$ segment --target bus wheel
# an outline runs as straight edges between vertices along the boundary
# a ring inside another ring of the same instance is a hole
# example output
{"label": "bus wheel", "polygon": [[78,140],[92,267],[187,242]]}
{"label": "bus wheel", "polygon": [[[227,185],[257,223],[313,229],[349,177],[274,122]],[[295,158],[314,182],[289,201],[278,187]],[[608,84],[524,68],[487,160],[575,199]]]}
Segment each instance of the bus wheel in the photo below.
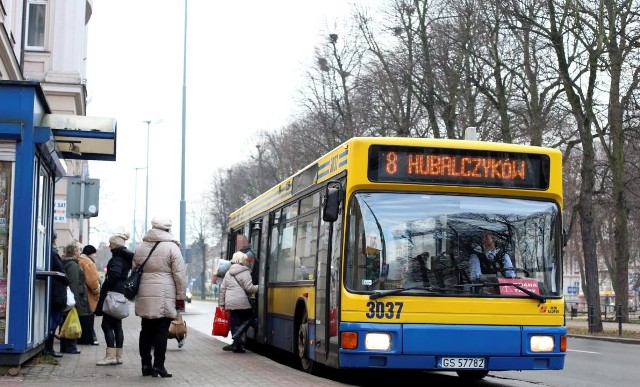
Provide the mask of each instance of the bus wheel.
{"label": "bus wheel", "polygon": [[298,327],[296,348],[297,346],[297,355],[299,364],[301,370],[308,373],[312,373],[313,369],[313,361],[309,357],[309,352],[308,343],[309,339],[308,330],[308,322],[307,313],[305,312],[301,318],[300,323]]}
{"label": "bus wheel", "polygon": [[456,371],[459,377],[464,379],[467,380],[480,380],[482,379],[488,375],[488,371],[480,370],[482,371]]}

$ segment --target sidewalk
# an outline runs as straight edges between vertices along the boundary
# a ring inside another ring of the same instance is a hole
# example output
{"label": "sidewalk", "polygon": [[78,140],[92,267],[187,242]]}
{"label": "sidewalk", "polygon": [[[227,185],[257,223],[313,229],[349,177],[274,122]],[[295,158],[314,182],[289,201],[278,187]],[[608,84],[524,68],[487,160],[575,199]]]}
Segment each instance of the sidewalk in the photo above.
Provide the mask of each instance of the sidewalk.
{"label": "sidewalk", "polygon": [[[616,335],[610,336],[586,335],[568,334],[568,337],[584,338],[588,339],[599,340],[632,344],[640,344],[640,339],[620,337]],[[586,317],[579,317],[571,319],[567,316],[566,323],[566,327],[578,327],[585,328],[587,331],[589,326]],[[606,331],[612,331],[617,333],[620,328],[618,322],[607,321],[603,321],[603,329]],[[622,323],[622,330],[627,331],[640,332],[640,324],[632,323]]]}
{"label": "sidewalk", "polygon": [[[225,343],[211,336],[193,329],[189,330],[187,340],[183,348],[178,348],[176,339],[169,340],[165,366],[169,372],[173,374],[173,378],[164,378],[142,377],[140,359],[138,352],[138,341],[140,318],[132,314],[123,320],[124,340],[123,365],[105,366],[96,366],[95,362],[105,357],[105,346],[102,332],[100,328],[101,318],[96,318],[96,330],[100,342],[99,346],[83,345],[78,347],[82,353],[78,355],[66,354],[61,358],[56,359],[57,365],[31,361],[22,366],[17,376],[0,376],[0,386],[34,386],[38,385],[61,386],[80,386],[87,387],[123,385],[132,386],[155,384],[175,386],[204,386],[208,385],[229,386],[340,386],[344,384],[311,375],[273,361],[265,357],[248,351],[243,354],[221,351]],[[55,348],[60,348],[56,339]]]}

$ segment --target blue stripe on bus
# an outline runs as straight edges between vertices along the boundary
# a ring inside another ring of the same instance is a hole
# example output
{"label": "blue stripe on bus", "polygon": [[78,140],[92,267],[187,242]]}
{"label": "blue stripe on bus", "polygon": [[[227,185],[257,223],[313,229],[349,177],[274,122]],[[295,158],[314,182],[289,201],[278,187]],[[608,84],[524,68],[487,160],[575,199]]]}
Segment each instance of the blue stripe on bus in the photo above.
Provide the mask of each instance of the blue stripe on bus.
{"label": "blue stripe on bus", "polygon": [[[486,370],[524,370],[563,369],[565,353],[558,350],[552,353],[532,353],[528,347],[529,337],[534,334],[550,334],[554,336],[559,347],[560,337],[566,333],[566,327],[479,326],[472,325],[403,324],[340,323],[340,331],[358,332],[358,348],[354,350],[340,349],[339,363],[341,368],[366,368],[439,369],[439,361],[441,357],[481,357],[486,359]],[[391,348],[387,351],[374,351],[365,349],[365,336],[366,332],[382,332],[389,333],[391,337]]]}

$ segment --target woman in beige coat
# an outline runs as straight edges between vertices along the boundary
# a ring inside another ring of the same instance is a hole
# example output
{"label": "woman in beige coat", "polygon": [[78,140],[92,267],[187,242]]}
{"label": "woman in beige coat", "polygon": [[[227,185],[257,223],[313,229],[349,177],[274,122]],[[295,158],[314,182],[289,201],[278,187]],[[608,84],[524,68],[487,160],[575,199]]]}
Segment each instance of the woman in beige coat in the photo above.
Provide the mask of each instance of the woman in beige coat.
{"label": "woman in beige coat", "polygon": [[[155,377],[172,377],[165,367],[165,357],[170,322],[177,316],[179,311],[184,311],[184,301],[186,290],[186,268],[178,243],[170,232],[172,224],[170,219],[156,217],[151,221],[152,227],[145,235],[142,242],[136,249],[133,261],[133,268],[141,266],[145,260],[150,257],[144,266],[138,293],[135,299],[135,314],[141,318],[141,329],[139,339],[139,350],[141,359],[143,376],[151,375]],[[150,352],[153,347],[153,358]]]}
{"label": "woman in beige coat", "polygon": [[258,289],[258,285],[253,285],[247,255],[239,250],[233,256],[231,260],[231,265],[226,274],[221,285],[220,290],[219,307],[230,310],[230,325],[233,336],[233,342],[232,346],[223,348],[223,350],[231,350],[237,353],[241,353],[245,352],[242,346],[242,335],[253,319],[253,312],[248,297],[256,293]]}

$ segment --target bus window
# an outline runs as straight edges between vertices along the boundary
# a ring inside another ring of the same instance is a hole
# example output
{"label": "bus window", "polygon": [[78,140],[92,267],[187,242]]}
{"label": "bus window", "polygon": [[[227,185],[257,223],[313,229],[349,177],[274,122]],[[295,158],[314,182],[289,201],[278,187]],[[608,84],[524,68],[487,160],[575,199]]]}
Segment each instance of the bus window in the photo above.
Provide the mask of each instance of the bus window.
{"label": "bus window", "polygon": [[294,242],[296,237],[296,222],[289,222],[282,228],[282,232],[279,238],[279,244],[277,252],[276,273],[276,282],[288,282],[294,280],[295,254],[295,246]]}
{"label": "bus window", "polygon": [[317,214],[311,214],[298,219],[297,230],[296,256],[294,274],[294,280],[311,280],[315,278],[315,264],[317,245],[317,239],[318,229],[317,231],[318,218]]}
{"label": "bus window", "polygon": [[[560,288],[555,263],[561,248],[559,239],[553,232],[559,229],[560,213],[555,203],[535,200],[448,195],[404,193],[360,193],[350,202],[348,239],[346,243],[345,284],[350,290],[359,291],[430,286],[433,294],[475,295],[472,290],[482,288],[475,283],[495,282],[505,278],[515,278],[545,296],[557,296]],[[477,270],[479,257],[487,257],[494,267],[489,280],[478,282]],[[496,251],[483,253],[482,236],[485,230],[492,230],[496,237]],[[514,294],[509,289],[500,287],[497,291],[501,294]]]}

